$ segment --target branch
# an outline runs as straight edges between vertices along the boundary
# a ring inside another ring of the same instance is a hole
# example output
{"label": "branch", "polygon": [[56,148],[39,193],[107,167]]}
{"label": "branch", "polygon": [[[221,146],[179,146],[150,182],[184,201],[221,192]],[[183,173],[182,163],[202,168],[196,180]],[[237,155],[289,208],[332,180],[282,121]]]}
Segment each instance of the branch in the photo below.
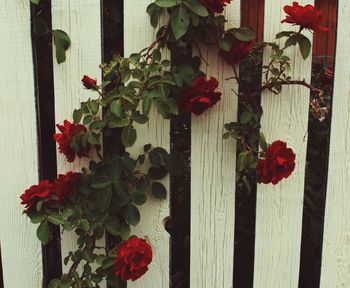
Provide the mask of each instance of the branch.
{"label": "branch", "polygon": [[260,90],[261,92],[267,89],[271,91],[275,84],[286,85],[300,85],[306,87],[312,91],[317,93],[321,96],[323,96],[324,93],[323,90],[316,87],[308,83],[304,80],[298,80],[286,81],[282,80],[284,81],[280,81],[263,85]]}

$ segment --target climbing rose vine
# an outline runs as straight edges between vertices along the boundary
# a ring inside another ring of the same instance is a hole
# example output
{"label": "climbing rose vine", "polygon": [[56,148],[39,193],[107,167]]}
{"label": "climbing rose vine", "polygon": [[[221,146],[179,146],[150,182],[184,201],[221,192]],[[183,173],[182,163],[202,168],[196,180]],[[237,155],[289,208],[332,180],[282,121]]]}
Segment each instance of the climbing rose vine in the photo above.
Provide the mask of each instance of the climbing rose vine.
{"label": "climbing rose vine", "polygon": [[[44,245],[52,241],[49,227],[55,225],[66,231],[74,231],[77,236],[77,248],[64,256],[64,263],[70,267],[61,278],[52,280],[49,287],[100,287],[101,282],[107,280],[112,287],[126,287],[126,280],[136,281],[146,273],[153,257],[151,240],[145,235],[133,236],[132,227],[139,224],[141,215],[139,209],[150,197],[161,200],[167,198],[167,190],[161,181],[170,174],[175,177],[182,177],[183,165],[178,155],[145,142],[136,155],[126,152],[137,140],[136,124],[139,126],[148,122],[152,106],[164,119],[192,112],[198,118],[202,114],[221,113],[220,100],[224,97],[239,97],[240,109],[237,121],[225,124],[224,139],[234,138],[237,144],[237,185],[250,185],[249,175],[254,173],[260,183],[276,185],[293,173],[296,163],[296,153],[285,141],[277,139],[269,145],[263,133],[260,122],[263,112],[258,98],[262,92],[269,91],[272,97],[281,93],[285,85],[300,85],[311,90],[316,95],[310,103],[314,116],[323,119],[327,114],[324,98],[325,91],[301,80],[291,78],[289,72],[293,66],[286,52],[290,47],[298,45],[302,54],[296,57],[308,58],[312,45],[305,34],[310,30],[325,32],[328,28],[321,26],[322,14],[312,5],[301,6],[296,2],[283,8],[286,13],[283,23],[300,26],[294,31],[282,31],[276,35],[276,41],[256,43],[254,32],[245,27],[223,28],[226,20],[221,13],[233,0],[190,0],[174,1],[156,0],[146,8],[153,26],[157,27],[160,15],[166,13],[170,22],[158,28],[156,40],[146,48],[127,57],[116,55],[111,62],[100,64],[103,75],[103,82],[99,84],[93,76],[83,75],[82,88],[91,91],[91,97],[74,110],[71,118],[57,125],[57,133],[52,136],[58,146],[58,150],[69,163],[81,158],[88,159],[86,167],[79,173],[70,171],[51,181],[43,180],[27,189],[20,197],[26,214],[34,224],[38,224],[37,235]],[[218,75],[207,75],[201,70],[208,61],[201,52],[201,47],[209,47],[231,67],[232,75],[223,81],[233,81],[239,85],[239,91],[232,91],[232,95],[221,95]],[[107,247],[100,247],[97,243],[106,232],[115,237],[114,243]],[[333,75],[329,68],[323,77],[325,84]],[[161,53],[165,47],[170,51],[172,62]],[[269,59],[263,63],[262,57],[264,50],[269,50]],[[192,47],[198,50],[197,56],[192,56]],[[225,145],[233,145],[228,140]]]}

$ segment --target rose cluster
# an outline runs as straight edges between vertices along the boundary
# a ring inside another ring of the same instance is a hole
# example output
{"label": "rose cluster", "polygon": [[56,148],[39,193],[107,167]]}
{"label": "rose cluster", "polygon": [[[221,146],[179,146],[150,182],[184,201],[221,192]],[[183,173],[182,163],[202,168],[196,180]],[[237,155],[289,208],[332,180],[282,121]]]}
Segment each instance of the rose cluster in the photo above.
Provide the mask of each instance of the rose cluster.
{"label": "rose cluster", "polygon": [[81,174],[73,172],[69,172],[64,175],[59,175],[57,179],[52,182],[45,180],[40,181],[37,185],[33,185],[27,189],[25,191],[20,197],[22,201],[21,204],[25,206],[24,212],[27,213],[41,201],[43,206],[44,207],[51,204],[61,204],[70,196],[75,193],[76,189],[76,184]]}

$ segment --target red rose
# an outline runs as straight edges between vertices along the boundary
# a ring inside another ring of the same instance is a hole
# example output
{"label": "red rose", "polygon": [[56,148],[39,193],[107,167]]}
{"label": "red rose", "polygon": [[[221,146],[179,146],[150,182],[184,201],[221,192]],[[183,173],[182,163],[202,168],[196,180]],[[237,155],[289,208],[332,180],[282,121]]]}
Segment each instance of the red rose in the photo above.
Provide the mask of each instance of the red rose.
{"label": "red rose", "polygon": [[226,5],[231,3],[231,0],[200,0],[201,3],[209,10],[213,13],[219,13],[223,12],[224,8]]}
{"label": "red rose", "polygon": [[115,264],[115,275],[124,281],[130,280],[134,281],[139,278],[148,271],[148,266],[152,260],[152,250],[150,245],[143,239],[137,237],[133,237],[121,243],[117,247],[117,254]]}
{"label": "red rose", "polygon": [[93,79],[86,75],[84,75],[84,76],[81,81],[82,81],[82,82],[85,87],[85,88],[90,89],[94,88],[95,87],[97,82],[96,79]]}
{"label": "red rose", "polygon": [[259,182],[266,184],[271,183],[275,185],[281,180],[290,176],[293,171],[295,167],[295,159],[296,157],[292,149],[286,147],[286,143],[278,140],[274,142],[269,146],[265,152],[265,158],[258,161],[257,167],[257,171],[259,178]]}
{"label": "red rose", "polygon": [[245,58],[251,51],[253,47],[254,43],[254,41],[250,41],[246,42],[242,41],[236,39],[236,40],[231,47],[230,51],[225,51],[221,49],[220,50],[220,55],[232,66],[236,65],[237,64]]}
{"label": "red rose", "polygon": [[211,76],[208,81],[204,76],[200,76],[192,81],[192,87],[184,92],[184,96],[182,104],[182,110],[186,112],[192,112],[197,115],[201,114],[209,108],[213,106],[220,100],[221,94],[220,92],[214,92],[214,90],[218,88],[218,84],[219,84],[218,80]]}
{"label": "red rose", "polygon": [[293,6],[289,6],[287,5],[283,7],[284,11],[288,14],[284,20],[282,20],[282,23],[289,23],[299,25],[303,28],[306,28],[317,31],[324,31],[324,32],[329,30],[329,28],[321,26],[322,18],[322,13],[315,8],[314,6],[310,5],[302,6],[297,2],[293,2]]}
{"label": "red rose", "polygon": [[21,204],[26,206],[24,212],[26,213],[41,200],[47,200],[52,194],[54,190],[54,188],[52,184],[47,180],[42,180],[44,181],[40,181],[38,185],[34,185],[27,189],[25,191],[20,197],[22,201]]}
{"label": "red rose", "polygon": [[55,195],[61,200],[63,200],[73,194],[76,190],[76,183],[81,174],[73,172],[69,172],[64,175],[59,175],[58,177],[53,183],[55,190]]}
{"label": "red rose", "polygon": [[[76,153],[79,157],[87,156],[90,149],[89,143],[84,146],[81,140],[80,133],[83,133],[87,131],[86,127],[82,125],[70,123],[69,121],[65,120],[63,125],[56,124],[58,129],[59,129],[61,133],[56,133],[53,137],[59,145],[59,152],[66,156],[68,162],[73,162],[75,158]],[[75,148],[74,151],[71,146],[71,141],[74,136]]]}

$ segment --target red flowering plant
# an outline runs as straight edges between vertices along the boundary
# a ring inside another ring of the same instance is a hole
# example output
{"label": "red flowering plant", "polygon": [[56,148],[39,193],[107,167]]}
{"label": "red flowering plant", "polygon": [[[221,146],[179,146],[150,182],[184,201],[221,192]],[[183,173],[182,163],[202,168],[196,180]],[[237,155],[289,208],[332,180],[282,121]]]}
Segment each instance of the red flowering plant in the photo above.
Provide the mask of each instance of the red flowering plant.
{"label": "red flowering plant", "polygon": [[[78,156],[90,158],[89,166],[82,169],[81,173],[69,172],[52,181],[44,180],[26,190],[21,197],[25,213],[34,223],[38,224],[37,235],[44,244],[51,242],[49,224],[61,226],[65,230],[77,233],[77,250],[69,253],[63,262],[71,265],[67,273],[51,282],[52,287],[97,287],[106,278],[112,287],[124,287],[127,280],[135,281],[146,273],[152,260],[152,248],[149,242],[135,236],[130,237],[132,227],[140,222],[139,206],[143,205],[149,196],[163,199],[167,197],[167,191],[161,180],[169,174],[180,175],[183,170],[179,159],[162,148],[145,144],[142,154],[134,156],[124,151],[138,140],[135,124],[146,124],[152,107],[166,119],[176,116],[180,113],[192,113],[199,117],[204,112],[209,115],[222,96],[216,75],[206,75],[201,69],[201,63],[207,62],[200,51],[202,45],[215,45],[215,50],[232,68],[233,78],[240,85],[237,94],[241,101],[240,114],[237,122],[226,123],[224,138],[236,138],[239,151],[237,161],[238,181],[242,181],[248,171],[254,170],[259,182],[276,184],[290,176],[295,167],[296,154],[285,142],[278,140],[269,145],[260,131],[260,120],[263,111],[257,97],[265,89],[279,95],[284,85],[303,85],[322,97],[323,90],[312,86],[304,81],[291,79],[288,73],[292,64],[285,52],[290,46],[298,44],[305,59],[309,54],[311,45],[307,37],[301,33],[306,29],[321,30],[319,12],[308,6],[303,7],[295,3],[285,7],[287,17],[284,22],[300,25],[300,30],[277,33],[276,39],[287,38],[283,46],[276,42],[254,43],[254,34],[249,28],[239,27],[224,31],[225,17],[219,14],[232,0],[156,0],[146,8],[153,26],[157,26],[160,14],[164,12],[169,13],[169,23],[159,28],[156,40],[145,49],[128,57],[115,56],[111,62],[102,64],[103,82],[99,83],[92,77],[85,75],[82,79],[82,86],[91,91],[93,96],[82,103],[73,113],[72,119],[57,125],[58,131],[53,137],[58,145],[58,151],[64,155],[68,162],[74,162]],[[102,238],[105,231],[120,238],[120,242],[102,249],[96,245],[96,241]],[[262,65],[262,54],[265,49],[270,49],[272,54],[268,65]],[[169,48],[172,61],[163,57],[162,48]],[[192,56],[189,52],[193,48],[198,50],[197,56]],[[80,276],[77,267],[83,263],[84,270]],[[123,149],[115,150],[116,143],[121,143]],[[239,75],[236,69],[238,64],[241,68]],[[265,76],[261,84],[261,72]],[[105,146],[102,154],[102,138]]]}

